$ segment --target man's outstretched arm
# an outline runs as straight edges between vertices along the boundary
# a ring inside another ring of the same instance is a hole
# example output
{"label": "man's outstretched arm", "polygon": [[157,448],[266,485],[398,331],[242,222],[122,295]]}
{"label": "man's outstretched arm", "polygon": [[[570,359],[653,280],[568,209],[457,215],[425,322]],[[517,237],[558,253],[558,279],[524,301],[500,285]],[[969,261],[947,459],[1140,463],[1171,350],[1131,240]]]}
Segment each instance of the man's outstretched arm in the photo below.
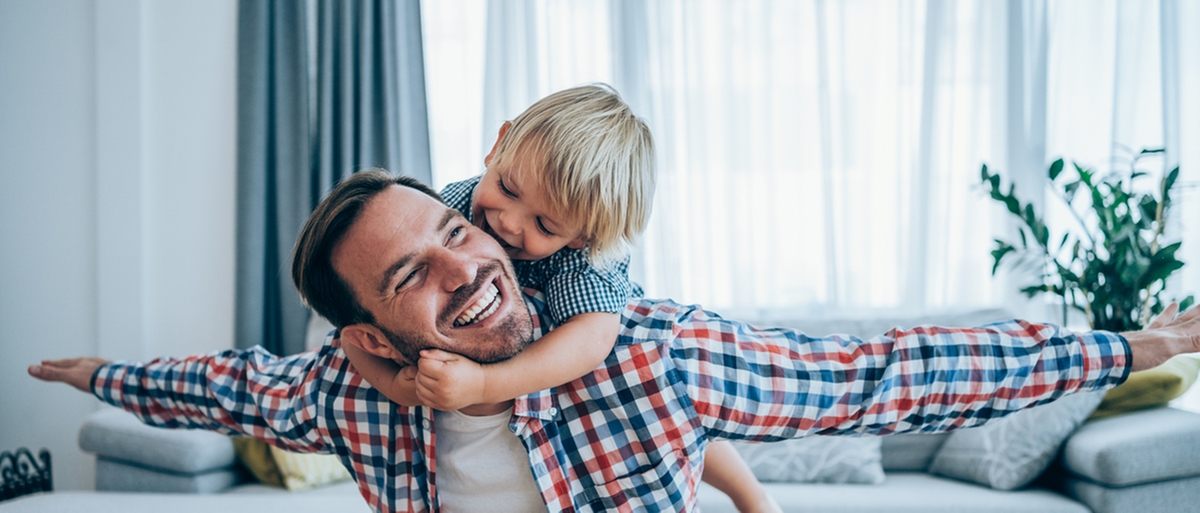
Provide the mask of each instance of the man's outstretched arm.
{"label": "man's outstretched arm", "polygon": [[791,330],[762,330],[693,311],[679,317],[676,324],[676,360],[689,387],[698,414],[715,437],[768,440],[819,434],[881,434],[910,431],[940,431],[971,426],[1078,391],[1106,389],[1123,382],[1130,371],[1150,368],[1179,353],[1200,351],[1200,308],[1174,318],[1174,306],[1145,330],[1121,334],[1098,332],[1076,334],[1054,326],[1014,321],[970,329],[923,327],[895,331],[868,340],[847,336],[810,337]]}
{"label": "man's outstretched arm", "polygon": [[228,351],[179,359],[158,359],[148,363],[112,362],[92,357],[45,361],[28,369],[29,374],[44,381],[62,382],[135,414],[145,423],[161,427],[206,429],[227,434],[242,434],[255,437],[292,451],[320,451],[325,447],[323,430],[315,420],[314,407],[319,387],[316,381],[319,377],[313,370],[317,354],[309,353],[281,359],[260,349],[245,351]]}

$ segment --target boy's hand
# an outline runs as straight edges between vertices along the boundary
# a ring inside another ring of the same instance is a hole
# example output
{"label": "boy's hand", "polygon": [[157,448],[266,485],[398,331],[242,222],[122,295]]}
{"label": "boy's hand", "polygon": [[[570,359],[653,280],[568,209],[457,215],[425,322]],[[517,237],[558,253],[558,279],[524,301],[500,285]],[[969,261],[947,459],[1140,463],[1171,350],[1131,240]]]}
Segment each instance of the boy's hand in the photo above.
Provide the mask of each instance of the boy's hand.
{"label": "boy's hand", "polygon": [[484,402],[485,372],[482,366],[474,361],[459,355],[439,350],[423,350],[417,365],[417,394],[423,403],[439,410],[452,411]]}

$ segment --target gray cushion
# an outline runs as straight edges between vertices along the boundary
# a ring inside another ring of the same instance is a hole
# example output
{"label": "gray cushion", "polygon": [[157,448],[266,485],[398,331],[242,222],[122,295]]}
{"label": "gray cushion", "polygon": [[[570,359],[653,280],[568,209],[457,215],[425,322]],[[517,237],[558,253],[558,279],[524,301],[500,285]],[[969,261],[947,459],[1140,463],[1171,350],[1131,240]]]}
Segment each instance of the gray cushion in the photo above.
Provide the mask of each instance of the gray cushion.
{"label": "gray cushion", "polygon": [[223,491],[239,482],[239,475],[229,468],[196,474],[180,474],[147,468],[99,457],[96,464],[96,489],[100,491],[127,492],[190,493],[204,494],[215,493]]}
{"label": "gray cushion", "polygon": [[931,460],[950,433],[938,433],[932,434],[916,433],[887,436],[881,438],[882,465],[885,471],[925,471],[928,467]]}
{"label": "gray cushion", "polygon": [[[1033,489],[1005,492],[922,473],[896,472],[888,474],[884,483],[872,486],[816,484],[781,484],[767,483],[763,485],[785,512],[890,513],[958,513],[966,511],[984,513],[1089,513],[1086,507],[1062,495],[1041,489]],[[736,509],[728,498],[714,488],[702,484],[698,493],[698,503],[703,513],[735,513]]]}
{"label": "gray cushion", "polygon": [[80,428],[79,445],[82,450],[109,458],[185,474],[203,473],[233,465],[236,459],[232,440],[223,435],[199,430],[165,429],[146,426],[130,413],[110,408],[106,408],[91,415]]}
{"label": "gray cushion", "polygon": [[732,443],[759,481],[766,482],[878,484],[884,480],[880,451],[880,437],[858,438],[813,436],[805,438],[769,443]]}
{"label": "gray cushion", "polygon": [[983,426],[953,432],[940,449],[930,465],[929,472],[980,484],[1000,490],[1011,490],[1028,485],[1048,467],[1064,441],[1095,409],[1103,397],[1103,392],[1085,392],[1063,397],[1051,403],[1015,413],[1001,419],[992,421]]}
{"label": "gray cushion", "polygon": [[1145,513],[1193,513],[1200,510],[1200,477],[1164,481],[1123,488],[1110,488],[1080,479],[1069,479],[1066,485],[1067,493],[1085,503],[1096,513],[1126,513],[1130,512]]}
{"label": "gray cushion", "polygon": [[1064,465],[1070,472],[1110,486],[1123,486],[1200,475],[1200,415],[1170,408],[1158,408],[1090,421],[1082,426],[1065,444],[1063,459]]}

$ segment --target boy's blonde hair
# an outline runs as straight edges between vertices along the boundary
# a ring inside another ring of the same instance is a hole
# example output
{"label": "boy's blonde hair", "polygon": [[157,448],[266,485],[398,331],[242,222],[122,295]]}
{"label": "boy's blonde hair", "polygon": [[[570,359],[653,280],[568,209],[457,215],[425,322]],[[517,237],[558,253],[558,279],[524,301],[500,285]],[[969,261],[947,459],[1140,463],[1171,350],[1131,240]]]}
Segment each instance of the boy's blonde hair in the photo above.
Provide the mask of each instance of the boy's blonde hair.
{"label": "boy's blonde hair", "polygon": [[529,152],[544,159],[544,168],[528,170],[527,176],[537,181],[545,192],[550,206],[563,222],[580,227],[589,247],[588,257],[592,262],[604,264],[623,257],[648,224],[656,181],[656,163],[651,133],[645,122],[635,116],[630,108],[610,85],[590,84],[560,91],[541,99],[516,118],[499,142],[489,167],[508,167],[520,152]]}

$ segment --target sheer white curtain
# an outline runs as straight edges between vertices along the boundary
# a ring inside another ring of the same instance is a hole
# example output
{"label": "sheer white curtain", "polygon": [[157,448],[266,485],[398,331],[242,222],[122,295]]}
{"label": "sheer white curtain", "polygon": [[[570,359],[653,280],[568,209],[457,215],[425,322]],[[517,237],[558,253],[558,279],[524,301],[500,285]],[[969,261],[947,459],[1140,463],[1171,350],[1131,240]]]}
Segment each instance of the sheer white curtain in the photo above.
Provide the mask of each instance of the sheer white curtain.
{"label": "sheer white curtain", "polygon": [[[652,222],[635,256],[635,275],[650,295],[697,303],[729,315],[866,315],[882,311],[913,313],[1004,304],[1029,316],[1047,315],[1018,301],[1015,283],[990,278],[991,238],[1005,231],[1009,219],[974,187],[984,162],[1018,181],[1018,191],[1031,200],[1041,196],[1045,163],[1061,155],[1099,165],[1107,162],[1115,142],[1134,147],[1161,145],[1178,137],[1184,180],[1194,183],[1200,137],[1197,78],[1196,3],[1168,1],[1132,2],[852,1],[701,1],[693,0],[557,2],[524,0],[488,3],[484,34],[464,30],[483,54],[482,110],[470,116],[482,142],[465,145],[475,163],[467,168],[434,162],[435,183],[477,174],[500,123],[552,91],[589,81],[611,82],[652,126],[659,152],[659,188]],[[440,156],[437,123],[464,123],[440,118],[432,97],[440,88],[435,59],[427,59],[435,153]],[[426,11],[466,5],[479,11],[479,0],[425,2]],[[1198,264],[1180,285],[1196,290]],[[1195,218],[1196,202],[1184,200],[1179,211]],[[427,53],[444,47],[426,37]]]}

